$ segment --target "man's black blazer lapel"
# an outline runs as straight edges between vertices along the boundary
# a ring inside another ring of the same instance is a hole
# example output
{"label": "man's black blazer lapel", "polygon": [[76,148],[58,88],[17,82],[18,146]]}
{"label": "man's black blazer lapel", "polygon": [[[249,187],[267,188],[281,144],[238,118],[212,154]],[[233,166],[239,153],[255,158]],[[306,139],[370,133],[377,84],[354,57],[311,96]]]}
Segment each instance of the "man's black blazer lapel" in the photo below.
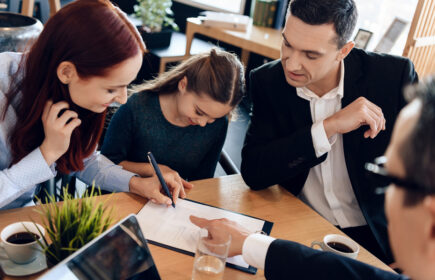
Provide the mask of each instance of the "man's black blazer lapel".
{"label": "man's black blazer lapel", "polygon": [[[287,83],[281,62],[279,62],[279,66],[274,67],[274,72],[269,73],[274,76],[270,78],[275,81],[272,87],[273,93],[270,94],[270,98],[274,98],[270,101],[273,106],[271,113],[275,114],[278,123],[278,127],[277,131],[282,134],[278,137],[289,137],[291,132],[304,130],[308,127],[311,127],[313,123],[310,106],[310,101],[302,98],[297,95],[296,88]],[[309,172],[308,168],[298,176],[292,178],[287,181],[280,182],[280,184],[297,196],[302,189]],[[312,160],[307,155],[293,158],[289,158],[288,167],[300,165],[301,163]],[[306,147],[311,149],[313,148],[311,132],[303,142]],[[327,154],[326,154],[316,160],[316,165],[326,159]]]}
{"label": "man's black blazer lapel", "polygon": [[[362,64],[358,57],[354,57],[350,56],[344,63],[345,64],[344,87],[344,94],[342,100],[342,108],[344,108],[356,100],[359,96],[365,96],[366,87],[365,84],[360,82],[362,79],[364,69]],[[358,151],[363,135],[363,131],[368,128],[362,127],[346,134],[343,134],[343,144],[345,160],[347,169],[352,186],[357,198],[360,192],[358,179],[360,171],[358,167],[360,151]]]}
{"label": "man's black blazer lapel", "polygon": [[[276,67],[279,69],[278,73],[273,73],[280,76],[275,85],[274,89],[279,96],[279,97],[272,101],[278,107],[276,111],[277,115],[281,116],[280,120],[281,124],[279,125],[283,125],[284,131],[288,131],[290,127],[294,130],[302,128],[313,123],[312,122],[310,107],[310,104],[308,100],[303,99],[297,95],[296,88],[288,84],[285,77],[284,72],[281,65],[280,67]],[[288,114],[283,114],[283,112],[288,112]],[[274,94],[270,96],[278,96]]]}
{"label": "man's black blazer lapel", "polygon": [[[383,211],[383,197],[374,195],[373,187],[370,186],[365,177],[364,165],[366,153],[370,153],[374,150],[374,146],[370,144],[370,149],[367,150],[367,141],[372,141],[372,139],[364,139],[364,133],[369,127],[365,125],[349,133],[343,134],[343,146],[346,165],[353,190],[358,201],[361,210],[376,239],[386,255],[390,258],[390,250],[388,246],[388,237],[384,229],[386,221],[385,215]],[[347,106],[359,97],[368,97],[367,78],[370,74],[365,72],[365,68],[358,56],[352,56],[345,61],[344,95],[342,101],[342,108]],[[374,219],[378,220],[375,223]],[[377,137],[383,137],[378,135]]]}

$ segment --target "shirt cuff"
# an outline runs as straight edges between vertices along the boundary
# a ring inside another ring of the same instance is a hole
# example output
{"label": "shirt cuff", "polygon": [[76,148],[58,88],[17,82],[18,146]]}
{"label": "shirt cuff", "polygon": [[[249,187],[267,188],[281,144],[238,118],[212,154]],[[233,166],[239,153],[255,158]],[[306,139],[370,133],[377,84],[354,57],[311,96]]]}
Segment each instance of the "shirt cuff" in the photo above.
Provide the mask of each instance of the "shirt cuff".
{"label": "shirt cuff", "polygon": [[129,183],[132,177],[137,176],[136,174],[129,171],[125,170],[121,167],[117,172],[116,177],[113,178],[113,180],[106,189],[110,191],[125,192],[129,192],[130,188]]}
{"label": "shirt cuff", "polygon": [[311,132],[313,144],[316,155],[318,158],[320,157],[331,150],[332,145],[335,143],[336,139],[336,135],[332,136],[329,140],[327,137],[325,129],[323,124],[323,120],[322,120],[313,124],[311,128]]}
{"label": "shirt cuff", "polygon": [[102,187],[100,188],[110,192],[129,192],[129,183],[131,178],[137,174],[135,174],[124,169],[120,166],[115,164],[104,156],[98,153],[94,153],[84,161],[85,163],[85,167],[82,171],[74,173],[78,178],[89,185],[95,183],[95,186]]}
{"label": "shirt cuff", "polygon": [[270,244],[276,239],[269,236],[261,234],[250,234],[246,239],[243,245],[242,252],[243,259],[250,265],[259,269],[264,269],[266,257]]}
{"label": "shirt cuff", "polygon": [[[95,179],[90,182],[94,184],[104,190],[110,192],[129,192],[130,188],[129,183],[132,177],[137,175],[129,171],[125,170],[120,166],[116,165],[112,166],[109,170],[105,170],[106,176],[99,174]],[[104,177],[104,179],[99,177],[100,176]]]}

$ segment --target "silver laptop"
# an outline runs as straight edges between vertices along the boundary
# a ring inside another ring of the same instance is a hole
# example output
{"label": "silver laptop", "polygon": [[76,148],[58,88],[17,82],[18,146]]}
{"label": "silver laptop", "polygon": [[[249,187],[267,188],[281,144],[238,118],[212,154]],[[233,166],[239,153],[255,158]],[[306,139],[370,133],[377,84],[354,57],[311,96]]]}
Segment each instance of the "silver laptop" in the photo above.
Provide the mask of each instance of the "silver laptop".
{"label": "silver laptop", "polygon": [[133,214],[127,217],[105,232],[87,244],[82,248],[70,256],[43,275],[39,279],[46,280],[50,279],[61,280],[80,279],[78,280],[111,279],[124,279],[133,280],[140,279],[161,280],[146,242],[136,218]]}

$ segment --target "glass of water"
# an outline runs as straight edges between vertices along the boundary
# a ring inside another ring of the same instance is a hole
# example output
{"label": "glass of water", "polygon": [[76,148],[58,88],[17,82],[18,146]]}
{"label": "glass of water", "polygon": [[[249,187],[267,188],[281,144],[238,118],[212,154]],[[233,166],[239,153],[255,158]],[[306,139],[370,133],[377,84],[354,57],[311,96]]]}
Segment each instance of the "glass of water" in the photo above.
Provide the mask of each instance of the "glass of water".
{"label": "glass of water", "polygon": [[226,232],[219,235],[219,238],[210,239],[207,228],[203,228],[199,230],[198,236],[197,247],[195,254],[194,264],[193,269],[192,280],[219,280],[223,279],[224,270],[227,257],[231,242],[231,235]]}

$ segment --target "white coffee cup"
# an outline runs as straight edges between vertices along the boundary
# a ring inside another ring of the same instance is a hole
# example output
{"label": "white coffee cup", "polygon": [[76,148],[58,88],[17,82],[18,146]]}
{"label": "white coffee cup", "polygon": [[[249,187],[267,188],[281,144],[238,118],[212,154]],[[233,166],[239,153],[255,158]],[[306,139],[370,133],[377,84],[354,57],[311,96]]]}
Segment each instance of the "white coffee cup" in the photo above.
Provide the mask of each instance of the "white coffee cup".
{"label": "white coffee cup", "polygon": [[[316,245],[320,247],[320,250],[332,252],[337,254],[355,259],[357,258],[359,251],[359,246],[356,242],[349,238],[341,235],[335,234],[330,234],[328,235],[327,235],[323,238],[323,242],[313,241],[310,248],[314,248]],[[338,243],[346,246],[351,252],[345,252],[341,250],[338,249],[337,244],[332,244],[334,243]],[[334,245],[336,246],[332,247],[330,247]]]}
{"label": "white coffee cup", "polygon": [[29,263],[36,259],[39,254],[44,254],[41,247],[35,239],[35,241],[22,244],[18,244],[12,243],[7,241],[7,239],[15,234],[20,233],[27,232],[31,232],[39,236],[39,240],[42,244],[43,240],[41,234],[45,235],[45,230],[41,225],[37,224],[36,225],[32,222],[18,222],[9,225],[2,230],[0,234],[0,245],[5,251],[9,258],[14,262],[18,264],[24,264]]}

